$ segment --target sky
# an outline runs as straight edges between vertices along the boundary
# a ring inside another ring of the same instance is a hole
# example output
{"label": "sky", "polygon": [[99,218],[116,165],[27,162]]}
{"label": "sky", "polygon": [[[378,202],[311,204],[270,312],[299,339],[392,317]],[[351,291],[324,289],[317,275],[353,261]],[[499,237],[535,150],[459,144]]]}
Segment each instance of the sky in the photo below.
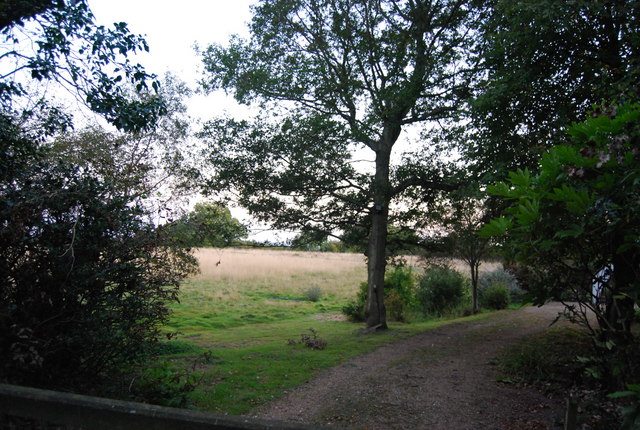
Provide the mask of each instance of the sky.
{"label": "sky", "polygon": [[[251,19],[250,5],[256,3],[255,0],[89,0],[89,4],[98,24],[108,26],[116,22],[126,22],[131,33],[144,35],[151,51],[134,58],[149,71],[161,76],[166,72],[172,72],[191,86],[195,86],[202,73],[201,61],[194,49],[195,43],[203,49],[212,43],[226,44],[232,34],[248,36],[247,26]],[[207,119],[225,110],[232,114],[239,109],[231,97],[226,97],[222,93],[209,96],[195,96],[188,102],[191,115]]]}
{"label": "sky", "polygon": [[[212,43],[226,45],[232,33],[248,37],[248,24],[251,19],[250,5],[256,3],[255,0],[88,0],[98,25],[110,26],[115,22],[127,22],[130,32],[143,35],[149,44],[150,52],[138,55],[133,60],[143,65],[147,71],[161,76],[168,72],[175,74],[194,89],[201,75],[201,61],[194,49],[194,44],[198,44],[202,50]],[[207,96],[194,94],[187,102],[191,116],[205,121],[226,112],[234,116],[246,114],[248,108],[239,106],[231,97],[221,92]],[[249,239],[276,242],[290,238],[294,235],[286,232],[264,231],[266,227],[253,224],[246,211],[231,207],[232,214],[243,222],[251,223],[252,233]]]}

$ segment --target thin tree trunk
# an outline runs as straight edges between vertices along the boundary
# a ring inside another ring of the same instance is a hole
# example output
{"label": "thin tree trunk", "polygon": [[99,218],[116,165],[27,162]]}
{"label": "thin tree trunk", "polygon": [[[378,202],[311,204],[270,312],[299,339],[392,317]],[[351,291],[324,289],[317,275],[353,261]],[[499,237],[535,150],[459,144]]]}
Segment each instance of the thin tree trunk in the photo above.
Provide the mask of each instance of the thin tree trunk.
{"label": "thin tree trunk", "polygon": [[634,315],[634,301],[629,294],[635,281],[636,276],[635,267],[636,260],[633,252],[628,251],[625,253],[618,254],[614,257],[613,266],[613,291],[609,294],[605,315],[607,322],[608,329],[612,331],[608,337],[615,341],[624,345],[631,339],[631,325]]}
{"label": "thin tree trunk", "polygon": [[480,261],[475,261],[470,263],[471,274],[472,290],[472,313],[475,314],[479,312],[478,297],[479,262]]}

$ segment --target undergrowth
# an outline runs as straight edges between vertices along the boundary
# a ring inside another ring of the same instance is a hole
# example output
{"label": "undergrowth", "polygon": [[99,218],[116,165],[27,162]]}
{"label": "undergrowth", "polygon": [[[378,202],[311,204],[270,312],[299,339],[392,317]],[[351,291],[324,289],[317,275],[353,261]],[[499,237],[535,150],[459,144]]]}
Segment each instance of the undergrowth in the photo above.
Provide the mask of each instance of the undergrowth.
{"label": "undergrowth", "polygon": [[[597,373],[592,366],[599,354],[591,337],[585,330],[568,327],[562,327],[523,339],[501,357],[500,364],[505,376],[501,378],[501,382],[531,384],[554,394],[563,400],[570,397],[577,400],[579,407],[578,424],[583,428],[596,430],[621,429],[640,429],[640,386],[628,384],[628,390],[612,394],[607,392],[607,381],[597,377]],[[638,374],[628,375],[631,379],[637,379]]]}
{"label": "undergrowth", "polygon": [[583,331],[574,328],[564,327],[549,330],[541,334],[525,338],[504,354],[501,360],[501,365],[504,372],[513,380],[530,383],[560,384],[564,386],[569,386],[578,381],[584,380],[584,367],[577,357],[594,355],[590,337]]}

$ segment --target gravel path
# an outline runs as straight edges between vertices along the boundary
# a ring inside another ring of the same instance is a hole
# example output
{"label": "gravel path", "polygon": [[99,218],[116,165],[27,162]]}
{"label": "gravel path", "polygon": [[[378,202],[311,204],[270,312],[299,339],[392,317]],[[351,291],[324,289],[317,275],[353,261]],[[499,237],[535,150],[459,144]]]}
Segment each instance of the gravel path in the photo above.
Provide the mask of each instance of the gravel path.
{"label": "gravel path", "polygon": [[286,393],[283,397],[253,412],[253,416],[264,418],[360,429],[487,429],[516,430],[562,428],[563,405],[561,401],[548,398],[540,392],[497,382],[499,372],[493,361],[504,348],[525,336],[545,330],[563,308],[558,304],[548,304],[541,308],[529,307],[514,311],[499,312],[477,321],[455,323],[386,345],[321,373],[311,381]]}

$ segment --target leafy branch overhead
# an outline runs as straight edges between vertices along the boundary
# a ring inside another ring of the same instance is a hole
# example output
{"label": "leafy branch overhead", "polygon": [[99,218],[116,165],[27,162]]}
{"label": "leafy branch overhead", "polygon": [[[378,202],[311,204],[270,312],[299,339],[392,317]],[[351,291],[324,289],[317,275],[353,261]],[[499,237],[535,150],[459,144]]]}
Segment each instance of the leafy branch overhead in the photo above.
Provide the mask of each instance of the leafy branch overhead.
{"label": "leafy branch overhead", "polygon": [[[130,33],[126,23],[115,23],[112,28],[95,25],[93,15],[86,0],[69,2],[44,2],[40,1],[22,2],[9,2],[3,9],[0,31],[4,43],[12,47],[1,56],[4,65],[10,65],[1,74],[0,98],[6,101],[26,94],[22,77],[26,74],[35,81],[54,81],[79,98],[93,111],[102,115],[118,128],[127,131],[147,129],[167,110],[161,97],[155,96],[140,100],[129,97],[122,84],[131,85],[138,91],[158,92],[159,86],[154,75],[147,73],[141,65],[132,63],[126,55],[150,51],[144,37]],[[35,34],[33,49],[29,51],[24,49],[25,40],[32,40]]]}

